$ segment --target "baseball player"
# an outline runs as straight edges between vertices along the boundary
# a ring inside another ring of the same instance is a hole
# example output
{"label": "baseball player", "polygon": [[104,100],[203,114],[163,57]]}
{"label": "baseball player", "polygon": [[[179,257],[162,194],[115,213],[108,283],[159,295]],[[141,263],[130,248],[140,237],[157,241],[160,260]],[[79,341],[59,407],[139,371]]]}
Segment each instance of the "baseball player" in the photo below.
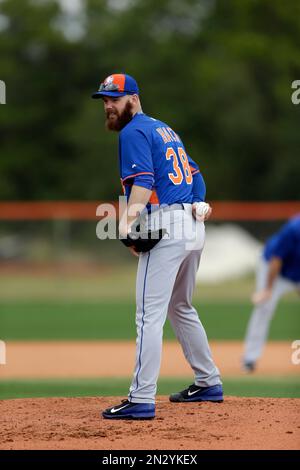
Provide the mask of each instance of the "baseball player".
{"label": "baseball player", "polygon": [[139,97],[139,88],[134,78],[125,74],[113,74],[105,79],[98,91],[91,96],[103,100],[107,129],[119,132],[119,166],[122,185],[129,202],[119,224],[119,234],[129,242],[132,238],[132,227],[141,213],[145,215],[145,225],[151,230],[163,225],[165,234],[152,249],[142,250],[131,244],[130,250],[139,257],[136,286],[136,316],[137,336],[135,369],[127,400],[103,412],[103,417],[113,419],[150,419],[155,417],[155,398],[161,358],[163,326],[168,315],[187,360],[194,372],[195,382],[184,390],[169,396],[172,402],[211,401],[219,402],[223,400],[222,384],[219,371],[213,361],[205,331],[191,302],[205,234],[204,221],[210,214],[211,209],[205,202],[205,184],[197,165],[187,154],[180,137],[166,124],[143,113]]}
{"label": "baseball player", "polygon": [[245,339],[245,347],[242,367],[245,372],[253,372],[256,366],[256,362],[261,355],[267,336],[271,320],[275,311],[278,302],[281,296],[290,291],[296,289],[300,292],[300,214],[298,214],[284,225],[279,232],[275,234],[267,241],[257,270],[256,291],[252,298],[255,307],[250,318]]}

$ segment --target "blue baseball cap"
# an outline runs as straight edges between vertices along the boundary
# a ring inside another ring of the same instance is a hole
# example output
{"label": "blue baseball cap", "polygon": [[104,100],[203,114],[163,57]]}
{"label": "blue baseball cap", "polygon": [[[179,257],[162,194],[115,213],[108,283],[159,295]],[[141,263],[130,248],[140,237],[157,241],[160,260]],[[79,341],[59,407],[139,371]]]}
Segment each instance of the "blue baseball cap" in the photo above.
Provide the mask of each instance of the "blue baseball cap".
{"label": "blue baseball cap", "polygon": [[100,85],[98,91],[92,94],[92,98],[98,99],[104,96],[117,97],[124,96],[130,94],[139,94],[139,89],[137,83],[135,79],[129,75],[125,74],[114,74],[107,77]]}

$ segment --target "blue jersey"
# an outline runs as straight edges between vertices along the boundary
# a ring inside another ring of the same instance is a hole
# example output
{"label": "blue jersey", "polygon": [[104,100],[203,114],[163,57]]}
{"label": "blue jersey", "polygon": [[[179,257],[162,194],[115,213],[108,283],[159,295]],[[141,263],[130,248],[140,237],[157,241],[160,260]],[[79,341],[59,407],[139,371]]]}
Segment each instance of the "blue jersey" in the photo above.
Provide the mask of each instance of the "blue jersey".
{"label": "blue jersey", "polygon": [[125,194],[129,197],[132,185],[138,185],[153,191],[149,203],[156,204],[191,203],[197,201],[203,201],[205,197],[205,184],[197,165],[187,154],[180,138],[169,126],[161,121],[152,118],[142,113],[137,113],[133,118],[122,130],[119,135],[119,163],[121,180]]}
{"label": "blue jersey", "polygon": [[281,275],[295,282],[300,282],[300,215],[297,215],[283,226],[282,229],[267,241],[264,252],[264,257],[268,262],[272,256],[280,258],[283,262],[281,271]]}

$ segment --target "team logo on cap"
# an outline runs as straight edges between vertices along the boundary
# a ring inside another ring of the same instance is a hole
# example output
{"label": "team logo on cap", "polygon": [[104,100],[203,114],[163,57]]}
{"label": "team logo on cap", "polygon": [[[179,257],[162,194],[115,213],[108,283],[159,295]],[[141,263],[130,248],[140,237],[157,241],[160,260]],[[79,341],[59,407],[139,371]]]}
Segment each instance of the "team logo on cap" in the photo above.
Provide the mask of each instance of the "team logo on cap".
{"label": "team logo on cap", "polygon": [[105,79],[104,84],[106,86],[113,83],[114,82],[114,78],[113,76],[109,76]]}

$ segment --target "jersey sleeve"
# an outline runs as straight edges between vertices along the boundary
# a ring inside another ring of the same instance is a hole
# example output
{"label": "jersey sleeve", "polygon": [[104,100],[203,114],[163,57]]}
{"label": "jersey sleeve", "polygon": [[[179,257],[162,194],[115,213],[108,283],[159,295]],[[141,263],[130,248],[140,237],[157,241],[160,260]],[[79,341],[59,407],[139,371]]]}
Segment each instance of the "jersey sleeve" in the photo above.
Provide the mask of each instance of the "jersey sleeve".
{"label": "jersey sleeve", "polygon": [[200,172],[199,167],[192,159],[188,154],[187,157],[188,155],[188,160],[192,175],[193,175]]}
{"label": "jersey sleeve", "polygon": [[202,175],[199,171],[193,175],[193,203],[196,202],[203,202],[205,201],[206,193],[206,186]]}
{"label": "jersey sleeve", "polygon": [[202,174],[201,174],[198,166],[192,159],[188,154],[188,160],[191,171],[193,178],[193,201],[191,202],[198,202],[205,201],[206,191],[206,187]]}
{"label": "jersey sleeve", "polygon": [[292,225],[288,222],[279,232],[274,245],[271,255],[279,258],[283,260],[293,252],[295,245],[296,240]]}
{"label": "jersey sleeve", "polygon": [[123,184],[134,184],[151,189],[154,183],[154,171],[152,157],[151,146],[143,132],[135,129],[135,130],[120,137],[121,160],[120,164],[121,178]]}

